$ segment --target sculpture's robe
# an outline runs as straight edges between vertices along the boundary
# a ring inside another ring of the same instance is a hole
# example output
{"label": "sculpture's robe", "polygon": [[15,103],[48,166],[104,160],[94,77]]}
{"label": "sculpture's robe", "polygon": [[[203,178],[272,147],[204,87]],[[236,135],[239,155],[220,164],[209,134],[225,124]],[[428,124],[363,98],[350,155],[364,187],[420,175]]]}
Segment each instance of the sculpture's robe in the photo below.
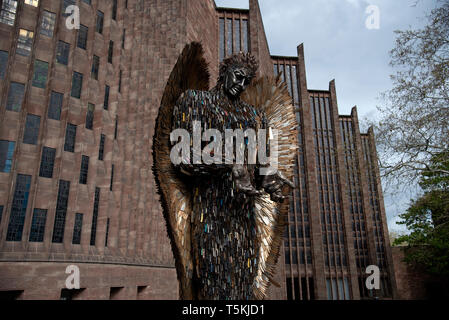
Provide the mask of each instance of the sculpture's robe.
{"label": "sculpture's robe", "polygon": [[[252,287],[256,271],[258,256],[255,218],[254,213],[254,198],[236,190],[232,177],[232,165],[225,165],[223,157],[223,165],[214,164],[208,165],[181,164],[177,166],[186,182],[192,191],[193,212],[191,217],[192,229],[192,243],[194,263],[193,281],[198,297],[205,299],[252,299]],[[225,129],[244,129],[253,128],[257,134],[258,127],[265,127],[265,117],[257,113],[256,109],[240,100],[229,100],[220,89],[215,88],[210,91],[200,91],[188,90],[181,95],[174,108],[172,130],[180,128],[186,129],[192,137],[193,127],[193,121],[200,121],[202,131],[211,128],[219,130],[223,136],[223,151],[225,146]],[[254,166],[249,166],[252,183],[256,186]],[[247,160],[247,153],[245,153],[245,164]],[[210,142],[203,142],[203,146]],[[194,160],[191,154],[190,161]]]}

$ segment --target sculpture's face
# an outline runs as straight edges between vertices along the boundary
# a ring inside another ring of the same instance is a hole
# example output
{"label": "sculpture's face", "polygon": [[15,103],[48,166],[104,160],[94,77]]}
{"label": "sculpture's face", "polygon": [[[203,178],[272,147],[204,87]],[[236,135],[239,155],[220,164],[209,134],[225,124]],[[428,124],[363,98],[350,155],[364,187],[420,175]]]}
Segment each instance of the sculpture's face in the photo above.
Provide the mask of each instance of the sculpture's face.
{"label": "sculpture's face", "polygon": [[227,71],[224,78],[224,90],[227,95],[233,98],[238,98],[243,91],[247,88],[251,81],[251,79],[248,74],[247,70],[243,67],[240,67],[230,67]]}

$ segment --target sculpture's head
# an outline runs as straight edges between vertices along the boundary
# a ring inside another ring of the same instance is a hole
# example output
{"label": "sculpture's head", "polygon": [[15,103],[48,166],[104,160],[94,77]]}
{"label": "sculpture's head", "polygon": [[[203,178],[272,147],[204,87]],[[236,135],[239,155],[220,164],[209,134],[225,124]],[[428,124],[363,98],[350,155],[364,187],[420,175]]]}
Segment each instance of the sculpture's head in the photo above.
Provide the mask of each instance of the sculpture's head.
{"label": "sculpture's head", "polygon": [[225,59],[223,61],[220,65],[219,76],[217,85],[222,87],[224,92],[229,98],[234,99],[239,98],[241,93],[247,88],[253,78],[255,77],[258,65],[254,57],[249,53],[240,52]]}

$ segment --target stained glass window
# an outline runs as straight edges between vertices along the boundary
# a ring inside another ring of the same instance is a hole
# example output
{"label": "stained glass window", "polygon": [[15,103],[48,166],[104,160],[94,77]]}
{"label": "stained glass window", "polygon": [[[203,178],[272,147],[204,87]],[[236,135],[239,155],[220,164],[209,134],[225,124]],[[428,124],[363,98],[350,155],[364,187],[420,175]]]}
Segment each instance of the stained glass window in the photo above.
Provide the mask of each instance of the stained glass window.
{"label": "stained glass window", "polygon": [[94,246],[96,241],[96,233],[98,214],[99,207],[100,193],[100,188],[96,187],[95,190],[94,206],[93,211],[92,223],[91,232],[90,245]]}
{"label": "stained glass window", "polygon": [[53,33],[55,25],[56,19],[56,14],[51,12],[47,11],[44,10],[42,16],[42,21],[40,31],[40,33],[49,37],[53,37]]}
{"label": "stained glass window", "polygon": [[78,31],[77,43],[77,47],[78,47],[85,50],[87,46],[88,31],[88,27],[84,26],[85,25],[80,25],[80,29]]}
{"label": "stained glass window", "polygon": [[71,95],[72,97],[80,99],[81,95],[82,86],[83,80],[83,76],[82,74],[77,72],[73,72],[72,81]]}
{"label": "stained glass window", "polygon": [[55,217],[53,232],[52,238],[52,242],[57,243],[62,243],[64,235],[65,221],[66,216],[69,197],[70,185],[70,181],[60,180],[59,185],[57,203]]}
{"label": "stained glass window", "polygon": [[47,214],[47,210],[45,209],[39,209],[35,208],[33,214],[31,225],[29,240],[31,242],[43,242]]}
{"label": "stained glass window", "polygon": [[72,240],[72,244],[80,244],[82,231],[82,227],[83,215],[82,213],[76,213],[75,218],[73,234]]}
{"label": "stained glass window", "polygon": [[4,79],[5,78],[8,62],[8,55],[9,55],[7,51],[0,50],[0,79]]}
{"label": "stained glass window", "polygon": [[23,143],[29,144],[33,144],[33,145],[37,144],[38,137],[40,125],[40,116],[35,115],[31,114],[27,114],[25,128],[23,140]]}
{"label": "stained glass window", "polygon": [[19,31],[19,35],[17,44],[17,48],[16,52],[17,54],[25,56],[29,56],[31,52],[34,33],[30,31],[24,29],[20,29]]}
{"label": "stained glass window", "polygon": [[64,65],[68,65],[68,61],[70,49],[70,44],[63,41],[58,41],[56,57],[56,61],[59,63]]}
{"label": "stained glass window", "polygon": [[44,146],[43,148],[40,167],[40,171],[39,176],[42,177],[48,178],[52,178],[53,174],[54,162],[55,161],[56,149]]}
{"label": "stained glass window", "polygon": [[86,129],[91,129],[92,131],[93,125],[94,115],[95,105],[91,103],[88,103],[86,118]]}
{"label": "stained glass window", "polygon": [[75,146],[76,136],[77,126],[70,123],[67,123],[66,132],[65,142],[64,147],[64,151],[73,152],[74,152]]}
{"label": "stained glass window", "polygon": [[48,117],[49,119],[60,120],[61,111],[63,99],[63,94],[61,93],[56,92],[52,91],[51,93],[49,109],[48,110]]}
{"label": "stained glass window", "polygon": [[8,25],[13,26],[15,21],[15,17],[17,9],[17,0],[3,0],[0,12],[0,23],[4,23]]}
{"label": "stained glass window", "polygon": [[87,182],[88,173],[89,163],[89,157],[84,155],[82,155],[82,157],[80,173],[79,183],[82,184],[86,184]]}
{"label": "stained glass window", "polygon": [[6,104],[6,110],[15,111],[20,112],[23,101],[25,86],[24,84],[15,82],[11,82]]}
{"label": "stained glass window", "polygon": [[48,62],[43,61],[39,60],[35,60],[34,67],[34,71],[32,83],[32,86],[40,88],[44,88],[46,87],[48,72],[49,65]]}
{"label": "stained glass window", "polygon": [[11,211],[6,238],[6,241],[21,241],[28,201],[31,181],[31,175],[26,175],[18,174],[12,203],[11,207]]}
{"label": "stained glass window", "polygon": [[0,140],[0,172],[10,173],[11,169],[12,163],[15,145],[15,142],[11,141]]}

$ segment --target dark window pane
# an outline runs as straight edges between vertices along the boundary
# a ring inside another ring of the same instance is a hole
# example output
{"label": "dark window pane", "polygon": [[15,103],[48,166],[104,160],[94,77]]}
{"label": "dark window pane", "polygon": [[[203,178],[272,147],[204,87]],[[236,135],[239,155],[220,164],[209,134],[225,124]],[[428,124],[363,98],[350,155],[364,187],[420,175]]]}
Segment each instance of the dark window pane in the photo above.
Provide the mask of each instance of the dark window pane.
{"label": "dark window pane", "polygon": [[114,44],[113,41],[110,40],[109,42],[108,55],[108,62],[111,63],[112,63],[113,53],[113,48]]}
{"label": "dark window pane", "polygon": [[102,34],[103,28],[104,17],[104,13],[100,11],[97,11],[96,28],[96,32]]}
{"label": "dark window pane", "polygon": [[115,20],[116,20],[117,16],[117,0],[113,0],[112,15],[112,19]]}
{"label": "dark window pane", "polygon": [[48,66],[49,68],[48,62],[37,60],[35,60],[34,67],[34,74],[33,76],[32,85],[39,88],[45,88],[46,86],[47,79],[48,73]]}
{"label": "dark window pane", "polygon": [[125,47],[125,39],[126,31],[127,30],[123,29],[122,42],[121,47],[122,45],[123,50]]}
{"label": "dark window pane", "polygon": [[61,93],[56,92],[52,91],[51,93],[49,110],[48,111],[48,118],[56,120],[60,120],[62,104],[63,100],[63,94]]}
{"label": "dark window pane", "polygon": [[120,70],[119,73],[119,78],[118,91],[120,94],[121,90],[122,76],[122,70]]}
{"label": "dark window pane", "polygon": [[115,141],[117,139],[118,127],[118,120],[116,115],[115,123],[114,138]]}
{"label": "dark window pane", "polygon": [[42,177],[48,178],[52,178],[53,173],[54,163],[56,153],[56,149],[47,147],[44,146],[43,148],[40,167],[40,171],[39,176]]}
{"label": "dark window pane", "polygon": [[47,210],[45,209],[39,209],[35,208],[33,214],[30,232],[29,241],[32,242],[43,242],[47,214]]}
{"label": "dark window pane", "polygon": [[0,172],[10,173],[11,169],[12,163],[15,145],[15,142],[10,141],[0,140]]}
{"label": "dark window pane", "polygon": [[109,232],[110,218],[107,218],[106,230],[105,241],[105,247],[109,246],[108,245],[108,238]]}
{"label": "dark window pane", "polygon": [[107,110],[109,105],[109,98],[110,88],[107,84],[105,87],[104,104],[104,109]]}
{"label": "dark window pane", "polygon": [[29,114],[28,114],[26,118],[26,122],[23,140],[23,143],[32,144],[34,145],[37,144],[38,137],[40,125],[40,116]]}
{"label": "dark window pane", "polygon": [[94,207],[93,212],[92,225],[91,230],[91,234],[90,245],[95,245],[96,237],[96,230],[97,226],[98,212],[100,196],[100,188],[97,187],[95,190]]}
{"label": "dark window pane", "polygon": [[85,3],[91,5],[91,0],[81,0]]}
{"label": "dark window pane", "polygon": [[101,160],[103,160],[104,152],[105,136],[104,134],[101,134],[100,138],[99,155],[98,159]]}
{"label": "dark window pane", "polygon": [[76,213],[75,217],[74,228],[73,233],[72,244],[80,244],[81,238],[82,227],[83,215],[82,213]]}
{"label": "dark window pane", "polygon": [[1,5],[0,16],[0,23],[3,23],[12,26],[14,25],[15,17],[17,9],[17,1],[15,0],[3,0]]}
{"label": "dark window pane", "polygon": [[31,52],[34,33],[30,31],[24,29],[20,29],[19,31],[19,35],[17,44],[17,48],[16,53],[20,55],[27,56],[29,56]]}
{"label": "dark window pane", "polygon": [[28,200],[31,181],[31,176],[18,174],[16,182],[15,190],[12,203],[9,223],[6,237],[6,241],[21,241],[24,224],[26,213]]}
{"label": "dark window pane", "polygon": [[88,103],[86,118],[86,127],[87,129],[91,129],[93,128],[93,124],[94,116],[95,105],[91,103]]}
{"label": "dark window pane", "polygon": [[6,104],[6,109],[11,111],[15,111],[19,112],[21,109],[22,104],[24,95],[25,85],[21,83],[13,82],[11,82]]}
{"label": "dark window pane", "polygon": [[2,220],[2,218],[4,206],[2,205],[0,205],[0,224]]}
{"label": "dark window pane", "polygon": [[113,189],[114,173],[114,165],[112,165],[111,172],[110,188],[110,191],[114,190]]}
{"label": "dark window pane", "polygon": [[81,95],[82,85],[83,80],[83,76],[82,74],[77,72],[73,72],[72,81],[71,95],[72,97],[80,99]]}
{"label": "dark window pane", "polygon": [[7,51],[0,50],[0,79],[4,79],[6,74],[7,67],[8,61],[8,55],[9,55]]}
{"label": "dark window pane", "polygon": [[53,37],[53,33],[55,25],[56,18],[56,14],[51,12],[46,11],[44,10],[43,12],[40,33],[49,37]]}
{"label": "dark window pane", "polygon": [[88,29],[89,28],[83,25],[80,25],[80,29],[78,30],[77,47],[81,48],[82,49],[86,49],[87,45]]}
{"label": "dark window pane", "polygon": [[68,65],[68,61],[70,49],[70,44],[67,43],[63,41],[58,41],[57,49],[56,60],[57,62],[64,65]]}
{"label": "dark window pane", "polygon": [[88,173],[89,161],[89,157],[84,155],[82,155],[82,157],[80,173],[79,183],[82,184],[86,184],[87,182]]}
{"label": "dark window pane", "polygon": [[62,243],[64,234],[65,222],[66,215],[69,196],[70,185],[70,181],[60,180],[59,185],[58,195],[57,202],[55,217],[53,233],[52,242],[57,243]]}
{"label": "dark window pane", "polygon": [[94,55],[93,58],[92,68],[91,73],[91,77],[96,80],[98,80],[98,74],[99,70],[100,58],[98,56]]}
{"label": "dark window pane", "polygon": [[72,5],[75,5],[75,0],[63,0],[62,15],[64,16],[68,16],[72,13],[66,13],[67,6],[68,7]]}
{"label": "dark window pane", "polygon": [[74,152],[75,148],[77,126],[69,123],[67,124],[65,142],[64,147],[64,151],[73,152]]}

